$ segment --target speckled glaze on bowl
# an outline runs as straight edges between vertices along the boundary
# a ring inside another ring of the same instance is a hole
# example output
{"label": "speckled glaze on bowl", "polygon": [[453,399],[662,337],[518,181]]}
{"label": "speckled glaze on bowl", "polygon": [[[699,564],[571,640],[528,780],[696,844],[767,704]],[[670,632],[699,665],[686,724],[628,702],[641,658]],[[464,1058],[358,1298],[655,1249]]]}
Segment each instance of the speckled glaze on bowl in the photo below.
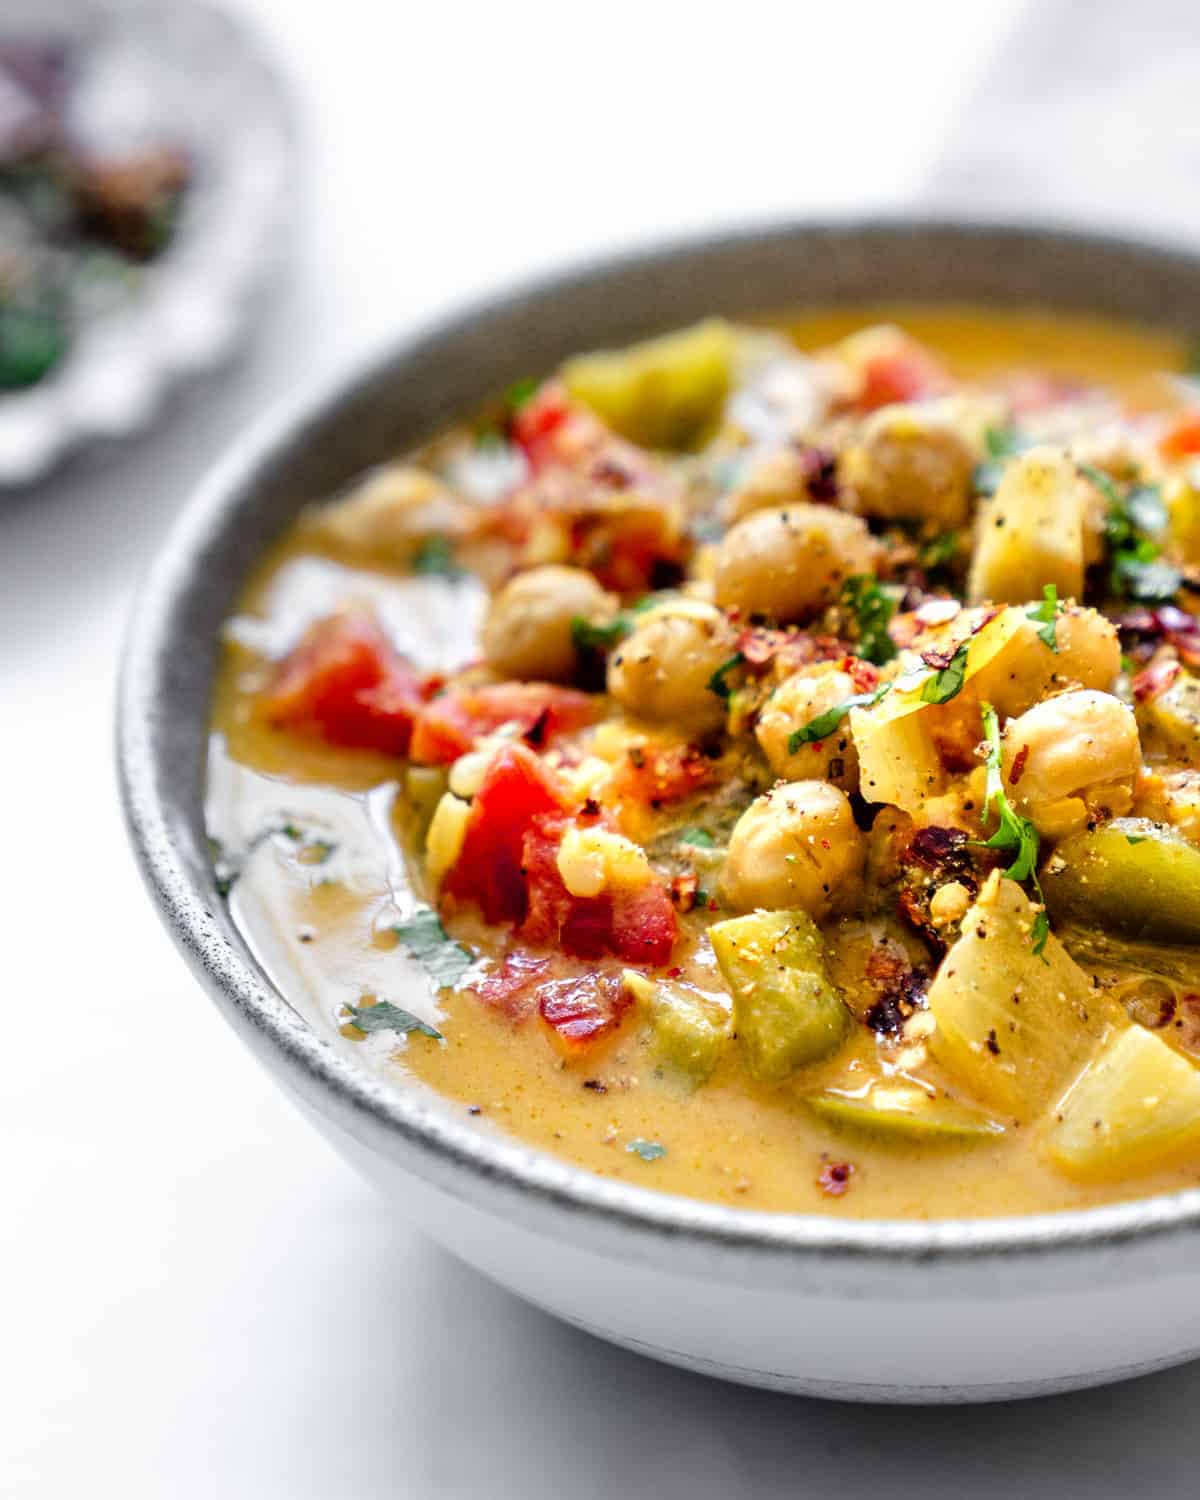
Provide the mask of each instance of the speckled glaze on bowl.
{"label": "speckled glaze on bowl", "polygon": [[214,471],[179,520],[149,578],[127,637],[117,747],[129,831],[152,896],[181,950],[234,1029],[329,1140],[411,1220],[471,1264],[533,1302],[594,1333],[664,1360],[762,1387],[861,1401],[951,1402],[1002,1399],[1099,1384],[1187,1360],[1200,1351],[1200,1189],[1082,1212],[989,1220],[857,1221],[736,1210],[608,1181],[514,1141],[481,1135],[447,1107],[385,1085],[307,1025],[267,980],[230,924],[213,882],[201,819],[206,733],[219,630],[250,567],[305,501],[330,491],[348,476],[458,417],[485,395],[580,348],[616,344],[703,316],[887,297],[1048,306],[1200,330],[1200,258],[1179,250],[1043,228],[936,222],[875,221],[777,226],[629,255],[526,287],[403,340],[364,370],[253,431]]}

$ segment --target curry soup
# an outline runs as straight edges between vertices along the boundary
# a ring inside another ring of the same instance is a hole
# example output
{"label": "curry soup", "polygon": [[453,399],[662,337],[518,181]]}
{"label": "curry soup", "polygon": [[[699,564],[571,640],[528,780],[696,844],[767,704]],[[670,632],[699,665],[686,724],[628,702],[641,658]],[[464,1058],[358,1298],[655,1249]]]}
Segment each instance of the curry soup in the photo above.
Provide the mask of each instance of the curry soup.
{"label": "curry soup", "polygon": [[433,1088],[485,1131],[505,1131],[612,1178],[750,1208],[918,1218],[1075,1208],[1200,1182],[1200,623],[1200,402],[1181,343],[1161,334],[1058,316],[905,307],[844,310],[749,327],[715,320],[626,350],[581,355],[544,380],[522,381],[467,424],[315,501],[253,579],[227,631],[209,755],[209,818],[218,887],[264,968],[301,1012],[401,1088]]}

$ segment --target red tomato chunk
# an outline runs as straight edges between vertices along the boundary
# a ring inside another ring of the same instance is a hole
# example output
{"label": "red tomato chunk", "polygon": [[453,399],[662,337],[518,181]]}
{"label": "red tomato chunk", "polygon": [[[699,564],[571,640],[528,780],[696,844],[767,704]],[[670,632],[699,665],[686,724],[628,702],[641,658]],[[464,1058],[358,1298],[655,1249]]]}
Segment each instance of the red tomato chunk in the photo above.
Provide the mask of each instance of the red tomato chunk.
{"label": "red tomato chunk", "polygon": [[516,723],[538,749],[561,734],[573,732],[589,724],[594,716],[594,702],[587,694],[549,684],[509,682],[470,689],[452,689],[425,705],[415,726],[411,747],[412,759],[424,764],[448,764],[472,749],[477,740],[508,723]]}
{"label": "red tomato chunk", "polygon": [[282,663],[263,701],[263,711],[272,725],[350,748],[368,749],[396,756],[408,753],[414,722],[423,707],[423,684],[415,670],[397,653],[372,617],[360,614],[342,614],[316,624]]}
{"label": "red tomato chunk", "polygon": [[457,900],[477,903],[488,922],[512,922],[523,940],[591,960],[610,953],[635,964],[660,965],[668,962],[677,936],[676,915],[665,887],[656,879],[634,892],[605,893],[591,898],[570,894],[558,871],[557,852],[573,806],[559,778],[524,745],[506,746],[493,761],[471,809],[461,854],[446,880],[446,894]]}

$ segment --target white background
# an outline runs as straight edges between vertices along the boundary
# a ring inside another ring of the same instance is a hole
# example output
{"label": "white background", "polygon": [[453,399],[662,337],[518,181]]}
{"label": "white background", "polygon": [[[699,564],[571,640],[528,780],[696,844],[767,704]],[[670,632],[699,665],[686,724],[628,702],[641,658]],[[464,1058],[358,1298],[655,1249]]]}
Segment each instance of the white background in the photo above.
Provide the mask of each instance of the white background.
{"label": "white background", "polygon": [[572,256],[669,232],[785,212],[904,204],[972,171],[944,169],[985,111],[998,56],[1019,61],[1032,6],[963,4],[489,5],[243,0],[294,83],[304,157],[294,255],[252,354],[210,390],[192,395],[137,449],[74,468],[32,494],[0,503],[0,868],[5,1022],[0,1065],[0,1496],[295,1500],[397,1496],[586,1497],[899,1496],[1194,1496],[1200,1368],[1111,1390],[996,1410],[918,1411],[841,1407],[744,1391],[669,1370],[599,1344],[520,1304],[400,1225],[303,1124],[227,1033],[157,927],[124,847],[109,757],[112,681],[120,631],[136,578],[191,484],[237,429],[276,400],[470,293]]}

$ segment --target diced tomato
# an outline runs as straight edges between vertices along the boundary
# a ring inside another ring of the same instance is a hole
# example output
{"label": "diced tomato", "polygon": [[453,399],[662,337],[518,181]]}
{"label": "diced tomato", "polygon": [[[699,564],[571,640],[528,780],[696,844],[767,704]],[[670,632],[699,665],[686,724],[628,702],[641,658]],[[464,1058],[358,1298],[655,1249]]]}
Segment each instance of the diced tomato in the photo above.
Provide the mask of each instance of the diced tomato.
{"label": "diced tomato", "polygon": [[549,982],[540,990],[539,1013],[570,1051],[590,1046],[614,1031],[633,999],[616,976],[590,973]]}
{"label": "diced tomato", "polygon": [[692,744],[678,748],[631,747],[612,781],[613,799],[619,806],[629,800],[654,809],[685,800],[719,779],[718,765]]}
{"label": "diced tomato", "polygon": [[640,512],[626,519],[618,514],[609,519],[601,534],[595,534],[589,539],[594,545],[582,545],[576,553],[605,588],[625,596],[638,595],[672,580],[683,561],[684,551],[678,536],[673,535],[666,513],[648,517]]}
{"label": "diced tomato", "polygon": [[444,885],[452,899],[477,903],[488,922],[512,922],[525,942],[577,957],[595,959],[611,953],[631,963],[657,965],[668,961],[677,936],[676,916],[668,892],[656,877],[639,890],[580,897],[569,892],[558,869],[558,852],[571,808],[560,779],[524,745],[508,745],[494,758],[469,814],[462,850]]}
{"label": "diced tomato", "polygon": [[918,345],[910,344],[903,347],[874,355],[866,361],[862,374],[862,383],[856,404],[862,411],[872,411],[886,405],[923,399],[946,389],[948,383],[945,371],[933,356]]}
{"label": "diced tomato", "polygon": [[523,451],[532,471],[536,473],[556,459],[557,440],[563,427],[572,418],[574,411],[562,386],[556,383],[546,383],[530,399],[514,413],[511,423],[511,434],[514,441]]}
{"label": "diced tomato", "polygon": [[507,682],[470,689],[453,689],[432,700],[422,710],[415,725],[411,747],[412,758],[423,764],[448,764],[473,748],[477,740],[507,723],[518,723],[539,749],[559,735],[572,732],[591,723],[595,715],[595,701],[584,693],[550,684]]}
{"label": "diced tomato", "polygon": [[408,752],[414,721],[423,708],[423,683],[413,668],[396,652],[376,622],[365,614],[342,614],[316,624],[282,663],[262,701],[263,713],[272,725],[342,746],[372,750],[399,756]]}
{"label": "diced tomato", "polygon": [[1182,416],[1166,431],[1159,441],[1159,450],[1163,458],[1168,461],[1177,461],[1200,453],[1200,411],[1193,411]]}
{"label": "diced tomato", "polygon": [[566,812],[571,804],[559,778],[526,746],[515,744],[503,748],[492,761],[469,813],[461,854],[446,879],[446,893],[460,900],[477,902],[487,922],[524,922],[530,901],[522,863],[525,838],[537,818]]}

